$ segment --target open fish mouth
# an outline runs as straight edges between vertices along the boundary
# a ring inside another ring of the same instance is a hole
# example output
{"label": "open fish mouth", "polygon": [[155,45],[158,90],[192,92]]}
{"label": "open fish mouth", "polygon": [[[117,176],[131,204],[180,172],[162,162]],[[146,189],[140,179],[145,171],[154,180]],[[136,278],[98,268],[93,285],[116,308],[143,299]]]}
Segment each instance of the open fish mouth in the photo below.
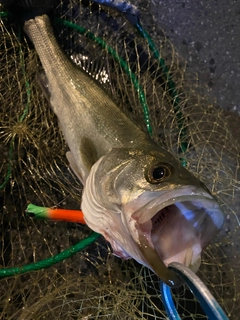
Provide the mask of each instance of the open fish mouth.
{"label": "open fish mouth", "polygon": [[[180,189],[164,192],[133,213],[129,226],[131,233],[141,252],[144,261],[163,281],[168,282],[166,271],[168,264],[172,262],[179,262],[190,268],[196,273],[201,263],[201,251],[210,241],[223,224],[223,214],[216,200],[208,193],[201,188],[191,187],[185,187]],[[147,198],[146,193],[143,197]]]}

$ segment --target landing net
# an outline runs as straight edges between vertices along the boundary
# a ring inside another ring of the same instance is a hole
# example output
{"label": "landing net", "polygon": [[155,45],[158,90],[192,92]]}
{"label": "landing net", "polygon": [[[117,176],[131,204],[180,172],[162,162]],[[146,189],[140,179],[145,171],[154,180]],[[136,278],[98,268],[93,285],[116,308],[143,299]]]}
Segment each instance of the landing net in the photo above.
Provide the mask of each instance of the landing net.
{"label": "landing net", "polygon": [[[231,319],[238,319],[240,308],[240,229],[239,225],[240,191],[240,158],[239,119],[237,115],[225,111],[215,103],[209,103],[205,89],[198,86],[197,76],[189,73],[186,65],[162,30],[155,25],[147,7],[140,7],[142,25],[153,41],[161,57],[156,57],[149,44],[129,22],[119,13],[86,1],[63,1],[55,10],[55,31],[64,50],[73,61],[97,79],[113,97],[123,111],[145,128],[143,107],[137,90],[122,64],[103,46],[92,38],[99,38],[125,61],[129,70],[133,72],[146,98],[152,130],[153,139],[163,146],[181,160],[187,168],[203,181],[218,199],[226,218],[223,228],[203,253],[202,262],[198,275],[205,283]],[[0,269],[25,265],[48,258],[74,245],[91,234],[88,227],[72,223],[39,221],[26,216],[25,211],[28,203],[49,207],[58,206],[64,208],[79,209],[82,189],[81,183],[71,171],[65,156],[67,148],[56,119],[38,85],[36,75],[41,69],[37,55],[31,44],[25,37],[20,27],[15,27],[7,15],[2,12],[0,23],[0,208]],[[159,279],[149,270],[133,261],[123,261],[113,256],[107,242],[101,237],[83,251],[46,269],[0,279],[0,319],[166,319],[159,291]],[[206,319],[190,291],[183,287],[175,291],[175,301],[182,319]],[[62,22],[67,21],[86,29],[83,35]],[[86,38],[86,31],[95,36]],[[172,90],[169,84],[169,78],[174,86]]]}

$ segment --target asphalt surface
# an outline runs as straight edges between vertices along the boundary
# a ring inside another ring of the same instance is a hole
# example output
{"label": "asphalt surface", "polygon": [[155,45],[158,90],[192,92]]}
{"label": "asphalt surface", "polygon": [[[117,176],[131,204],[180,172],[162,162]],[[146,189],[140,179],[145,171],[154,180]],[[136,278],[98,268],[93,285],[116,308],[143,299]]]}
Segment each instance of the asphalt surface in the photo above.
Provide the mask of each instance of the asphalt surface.
{"label": "asphalt surface", "polygon": [[191,71],[198,74],[200,86],[206,86],[210,98],[214,100],[216,98],[219,105],[227,111],[233,111],[240,114],[240,90],[239,86],[240,82],[240,2],[236,0],[207,0],[199,1],[185,0],[181,1],[163,0],[152,0],[151,10],[160,27],[164,30],[181,56],[185,58]]}

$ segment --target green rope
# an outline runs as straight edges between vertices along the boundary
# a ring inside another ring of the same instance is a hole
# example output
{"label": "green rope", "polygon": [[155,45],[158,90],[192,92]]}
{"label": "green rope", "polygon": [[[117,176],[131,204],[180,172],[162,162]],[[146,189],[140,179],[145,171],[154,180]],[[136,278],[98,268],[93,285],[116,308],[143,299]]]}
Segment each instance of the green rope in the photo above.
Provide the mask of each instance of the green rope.
{"label": "green rope", "polygon": [[12,276],[19,274],[21,274],[32,271],[35,271],[49,267],[70,257],[74,255],[78,252],[84,249],[91,244],[97,240],[100,236],[100,234],[93,232],[92,234],[75,245],[62,252],[44,260],[42,260],[38,262],[26,265],[19,267],[15,267],[3,269],[0,270],[0,278]]}
{"label": "green rope", "polygon": [[0,12],[0,17],[3,18],[7,18],[9,15],[9,13],[5,11],[4,12]]}

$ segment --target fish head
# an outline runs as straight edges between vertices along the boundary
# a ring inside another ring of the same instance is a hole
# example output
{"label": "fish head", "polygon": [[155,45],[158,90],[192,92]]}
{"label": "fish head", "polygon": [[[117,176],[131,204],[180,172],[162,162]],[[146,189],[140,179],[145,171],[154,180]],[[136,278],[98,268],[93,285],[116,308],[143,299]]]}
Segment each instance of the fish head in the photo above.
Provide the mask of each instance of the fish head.
{"label": "fish head", "polygon": [[[200,266],[202,249],[209,243],[223,223],[223,214],[216,200],[204,184],[184,167],[180,163],[173,155],[158,147],[149,150],[123,149],[113,149],[107,156],[102,158],[95,172],[95,178],[99,183],[99,188],[94,191],[98,196],[97,200],[106,211],[111,212],[108,218],[108,233],[107,240],[118,248],[117,253],[121,252],[120,248],[131,257],[135,258],[138,262],[151,268],[160,278],[164,278],[163,273],[166,272],[166,267],[172,262],[179,262],[196,272]],[[110,228],[116,229],[111,233]]]}

